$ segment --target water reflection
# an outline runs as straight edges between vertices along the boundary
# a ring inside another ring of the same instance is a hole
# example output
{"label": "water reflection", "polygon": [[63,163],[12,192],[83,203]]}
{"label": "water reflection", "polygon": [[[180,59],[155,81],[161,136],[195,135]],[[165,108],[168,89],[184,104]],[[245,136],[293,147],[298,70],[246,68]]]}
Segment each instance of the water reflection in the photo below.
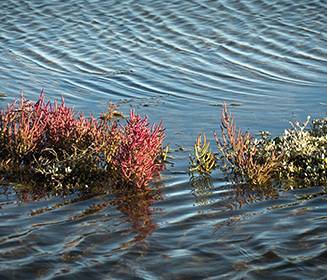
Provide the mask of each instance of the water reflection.
{"label": "water reflection", "polygon": [[152,214],[153,210],[152,206],[154,202],[162,199],[162,195],[159,189],[153,190],[129,190],[122,192],[117,193],[116,198],[112,202],[117,208],[119,210],[126,215],[127,215],[128,219],[132,226],[132,228],[137,234],[135,240],[139,241],[144,239],[154,231],[157,227],[156,223],[153,221]]}
{"label": "water reflection", "polygon": [[[70,217],[71,220],[76,221],[84,219],[102,211],[110,211],[109,208],[113,207],[118,210],[126,216],[127,220],[130,224],[130,231],[131,231],[137,234],[133,241],[139,241],[144,239],[154,231],[157,227],[156,223],[153,221],[152,214],[154,210],[152,206],[154,202],[158,201],[162,199],[162,194],[159,187],[152,189],[131,189],[122,187],[124,188],[107,190],[99,189],[93,193],[76,193],[64,198],[59,198],[60,202],[36,209],[31,212],[31,216],[35,216],[67,206],[72,206],[77,203],[90,200],[97,198],[99,202],[90,204],[81,212]],[[54,197],[40,190],[30,189],[20,187],[16,188],[8,187],[2,187],[3,191],[2,195],[9,196],[14,196],[16,201],[22,203],[28,203],[40,200],[50,200]],[[160,211],[157,207],[155,210]]]}
{"label": "water reflection", "polygon": [[202,175],[204,176],[193,176],[190,178],[190,182],[192,187],[192,194],[195,198],[195,204],[199,206],[207,206],[211,204],[212,202],[212,196],[214,191],[214,187],[212,179],[210,176]]}
{"label": "water reflection", "polygon": [[[249,204],[258,201],[268,199],[275,199],[279,196],[277,188],[273,185],[268,185],[263,187],[259,186],[250,185],[246,183],[234,179],[229,183],[223,181],[225,188],[228,184],[232,190],[228,195],[234,206],[233,208],[239,208],[246,204]],[[214,181],[212,177],[207,175],[202,175],[200,176],[192,176],[190,179],[190,183],[192,187],[192,193],[195,198],[196,205],[201,206],[208,206],[214,202],[213,194],[214,196],[215,190]]]}
{"label": "water reflection", "polygon": [[235,199],[239,204],[240,207],[244,206],[242,205],[253,203],[257,201],[260,201],[268,199],[277,199],[279,195],[278,190],[272,185],[268,185],[263,188],[259,186],[252,186],[247,183],[239,183],[235,184]]}

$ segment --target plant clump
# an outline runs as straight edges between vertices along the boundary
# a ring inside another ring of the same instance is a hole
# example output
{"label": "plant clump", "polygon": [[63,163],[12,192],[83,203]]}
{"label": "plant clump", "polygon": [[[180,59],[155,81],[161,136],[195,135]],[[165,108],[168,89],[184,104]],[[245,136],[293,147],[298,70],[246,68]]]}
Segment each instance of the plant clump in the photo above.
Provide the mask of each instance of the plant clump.
{"label": "plant clump", "polygon": [[200,134],[198,137],[196,142],[194,146],[194,156],[189,158],[191,162],[190,166],[190,170],[192,173],[196,172],[201,175],[209,175],[216,166],[216,158],[215,156],[210,149],[210,143],[208,142],[205,134]]}
{"label": "plant clump", "polygon": [[66,105],[63,99],[60,104],[56,101],[46,103],[43,92],[35,103],[21,96],[20,100],[8,105],[6,109],[0,110],[0,173],[3,181],[12,181],[35,188],[41,188],[58,193],[65,193],[76,190],[83,191],[89,191],[94,187],[116,185],[122,185],[140,189],[146,187],[149,183],[165,167],[161,157],[164,134],[162,123],[151,127],[147,117],[143,118],[131,111],[130,115],[125,124],[120,124],[118,118],[123,115],[116,111],[116,107],[111,104],[106,112],[97,119],[92,116],[88,117],[77,113],[71,108]]}
{"label": "plant clump", "polygon": [[269,188],[274,184],[279,184],[286,188],[305,187],[319,185],[327,185],[327,159],[326,155],[327,149],[327,118],[313,120],[310,125],[310,118],[302,125],[298,123],[292,124],[292,128],[285,130],[285,132],[276,138],[272,139],[269,132],[262,132],[260,138],[256,138],[249,132],[244,132],[236,128],[233,115],[229,113],[225,104],[221,116],[220,135],[215,134],[215,139],[218,152],[214,154],[208,150],[209,145],[204,137],[203,144],[199,135],[194,148],[193,156],[191,154],[190,172],[192,176],[197,175],[210,174],[213,170],[217,168],[227,174],[237,183],[246,182],[249,187]]}
{"label": "plant clump", "polygon": [[310,118],[303,124],[298,123],[292,124],[292,129],[287,129],[282,135],[272,140],[266,140],[268,146],[281,154],[280,167],[277,173],[278,177],[287,187],[292,188],[299,186],[303,186],[303,187],[316,185],[327,186],[327,118],[313,120],[309,126]]}

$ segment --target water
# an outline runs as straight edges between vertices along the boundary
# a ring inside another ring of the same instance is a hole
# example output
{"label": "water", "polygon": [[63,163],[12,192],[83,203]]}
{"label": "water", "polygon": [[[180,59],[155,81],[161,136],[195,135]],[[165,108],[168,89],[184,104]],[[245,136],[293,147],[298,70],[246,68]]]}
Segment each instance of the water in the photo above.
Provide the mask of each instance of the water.
{"label": "water", "polygon": [[174,149],[174,166],[169,165],[159,181],[153,184],[154,194],[134,194],[120,193],[80,200],[73,198],[46,198],[36,201],[27,194],[17,194],[10,188],[0,196],[0,279],[90,279],[277,279],[326,279],[327,265],[327,198],[322,187],[257,196],[243,193],[218,173],[211,182],[190,182],[187,173],[188,155],[198,133],[205,130],[210,136],[217,127],[222,103],[228,102],[239,125],[254,132],[270,130],[275,136],[288,127],[291,120],[304,120],[307,115],[323,117],[327,110],[327,12],[327,1],[310,0],[177,1],[17,1],[0,1],[0,91],[7,95],[0,103],[2,107],[19,96],[21,91],[29,98],[35,99],[44,87],[48,98],[65,97],[66,102],[81,111],[96,114],[105,110],[108,100],[121,104],[121,110],[126,112],[132,107],[142,114],[149,114],[151,121],[164,120],[167,136],[166,140]]}

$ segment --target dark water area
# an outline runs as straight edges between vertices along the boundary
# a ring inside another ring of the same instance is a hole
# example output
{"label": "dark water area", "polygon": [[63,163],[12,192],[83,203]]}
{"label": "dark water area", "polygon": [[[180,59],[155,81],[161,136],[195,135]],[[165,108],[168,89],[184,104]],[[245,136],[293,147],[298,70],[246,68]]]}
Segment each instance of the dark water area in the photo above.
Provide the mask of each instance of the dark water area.
{"label": "dark water area", "polygon": [[239,125],[254,132],[269,130],[276,136],[289,126],[289,121],[305,120],[306,116],[323,117],[327,111],[327,0],[292,0],[152,1],[17,1],[0,1],[0,92],[7,96],[0,99],[1,107],[14,100],[23,91],[26,97],[36,99],[43,87],[48,98],[53,99],[63,95],[68,105],[74,106],[77,110],[96,115],[105,110],[109,100],[119,104],[122,111],[128,112],[131,107],[141,114],[148,114],[151,121],[163,120],[167,134],[166,141],[173,148],[174,166],[169,165],[159,180],[153,183],[153,193],[140,194],[121,192],[84,199],[55,197],[33,200],[29,194],[16,193],[12,188],[0,187],[0,279],[327,279],[327,191],[321,186],[298,190],[261,195],[244,193],[241,188],[232,184],[219,172],[211,180],[190,182],[187,172],[189,154],[198,132],[204,131],[211,135],[218,127],[221,104],[227,101]]}

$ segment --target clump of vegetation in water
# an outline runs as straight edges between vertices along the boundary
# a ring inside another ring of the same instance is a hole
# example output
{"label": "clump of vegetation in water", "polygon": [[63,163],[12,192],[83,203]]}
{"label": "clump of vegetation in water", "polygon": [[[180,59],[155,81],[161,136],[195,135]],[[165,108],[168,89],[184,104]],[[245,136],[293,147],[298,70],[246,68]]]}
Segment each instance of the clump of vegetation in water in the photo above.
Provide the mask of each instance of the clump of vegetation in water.
{"label": "clump of vegetation in water", "polygon": [[209,144],[206,140],[205,135],[199,136],[194,146],[194,152],[191,156],[190,169],[192,176],[196,174],[205,175],[209,175],[214,169],[218,168],[226,174],[230,175],[235,182],[247,182],[249,187],[271,187],[271,185],[276,183],[280,184],[286,188],[302,187],[327,184],[327,159],[326,155],[327,149],[327,118],[313,120],[309,126],[309,119],[302,125],[298,123],[292,124],[292,128],[288,129],[280,136],[272,139],[267,132],[262,132],[259,139],[254,137],[248,132],[244,132],[236,128],[233,116],[229,112],[225,104],[221,116],[220,135],[215,134],[215,138],[218,152],[214,154],[209,148]]}
{"label": "clump of vegetation in water", "polygon": [[164,167],[161,157],[164,137],[164,130],[161,124],[150,125],[147,118],[143,118],[131,111],[124,125],[120,124],[117,117],[121,116],[114,105],[110,105],[107,112],[103,113],[99,119],[78,114],[71,108],[66,105],[63,99],[60,104],[56,101],[52,103],[45,100],[42,92],[37,102],[27,100],[22,96],[20,100],[8,105],[6,109],[0,111],[0,172],[4,181],[13,181],[36,188],[43,188],[56,193],[65,193],[76,190],[87,191],[94,187],[116,185],[122,185],[140,189],[146,187],[149,183]]}
{"label": "clump of vegetation in water", "polygon": [[291,129],[287,129],[282,135],[272,140],[270,139],[265,140],[265,145],[270,149],[274,150],[281,155],[280,166],[278,173],[278,177],[288,188],[303,187],[316,185],[327,186],[327,118],[313,120],[309,126],[310,118],[303,124],[295,123]]}

